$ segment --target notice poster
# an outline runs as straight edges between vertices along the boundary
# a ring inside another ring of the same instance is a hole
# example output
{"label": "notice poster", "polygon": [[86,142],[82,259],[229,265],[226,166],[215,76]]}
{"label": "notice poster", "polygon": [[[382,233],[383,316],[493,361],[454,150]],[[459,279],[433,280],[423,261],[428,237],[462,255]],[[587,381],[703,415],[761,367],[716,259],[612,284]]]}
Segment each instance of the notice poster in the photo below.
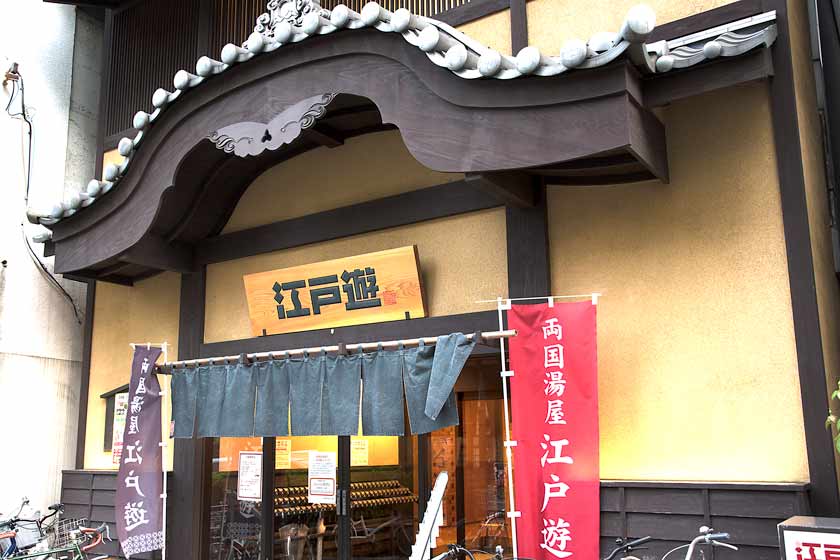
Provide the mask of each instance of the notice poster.
{"label": "notice poster", "polygon": [[351,466],[369,466],[369,443],[367,439],[353,438],[351,441]]}
{"label": "notice poster", "polygon": [[571,303],[513,305],[508,314],[508,326],[518,332],[510,341],[511,420],[514,431],[514,482],[516,506],[521,515],[517,523],[518,556],[538,560],[599,558],[599,442],[596,340],[596,306],[590,301]]}
{"label": "notice poster", "polygon": [[336,452],[330,452],[310,451],[309,456],[308,479],[308,501],[312,504],[336,504]]}
{"label": "notice poster", "polygon": [[237,497],[238,501],[252,501],[257,502],[261,500],[262,452],[239,451],[239,469],[238,474]]}
{"label": "notice poster", "polygon": [[119,393],[115,395],[114,415],[113,421],[112,442],[112,463],[116,465],[120,465],[123,447],[123,439],[127,414],[128,408],[128,392],[124,393]]}
{"label": "notice poster", "polygon": [[291,456],[292,450],[292,443],[291,439],[286,439],[278,438],[276,441],[276,452],[275,461],[277,469],[287,470],[292,468],[292,460]]}

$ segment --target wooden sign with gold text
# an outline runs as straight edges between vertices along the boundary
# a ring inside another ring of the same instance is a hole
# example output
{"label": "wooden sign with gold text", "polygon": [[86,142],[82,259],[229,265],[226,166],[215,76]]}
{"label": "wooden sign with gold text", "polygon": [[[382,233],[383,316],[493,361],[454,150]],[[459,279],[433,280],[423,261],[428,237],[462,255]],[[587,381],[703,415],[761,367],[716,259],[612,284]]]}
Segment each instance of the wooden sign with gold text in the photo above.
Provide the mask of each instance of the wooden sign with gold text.
{"label": "wooden sign with gold text", "polygon": [[425,317],[426,313],[420,278],[416,247],[410,246],[305,265],[247,275],[243,276],[253,336],[301,331],[406,319],[406,312],[412,318]]}

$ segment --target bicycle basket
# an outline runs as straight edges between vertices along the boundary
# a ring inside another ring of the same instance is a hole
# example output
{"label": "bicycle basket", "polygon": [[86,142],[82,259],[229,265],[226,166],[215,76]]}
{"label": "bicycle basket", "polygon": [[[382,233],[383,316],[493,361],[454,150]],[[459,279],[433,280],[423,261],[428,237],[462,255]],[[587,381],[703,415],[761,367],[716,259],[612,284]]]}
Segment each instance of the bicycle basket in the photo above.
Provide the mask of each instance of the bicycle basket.
{"label": "bicycle basket", "polygon": [[62,518],[57,523],[55,529],[55,538],[54,547],[64,547],[69,546],[72,542],[72,537],[74,533],[78,531],[80,527],[87,527],[87,518]]}

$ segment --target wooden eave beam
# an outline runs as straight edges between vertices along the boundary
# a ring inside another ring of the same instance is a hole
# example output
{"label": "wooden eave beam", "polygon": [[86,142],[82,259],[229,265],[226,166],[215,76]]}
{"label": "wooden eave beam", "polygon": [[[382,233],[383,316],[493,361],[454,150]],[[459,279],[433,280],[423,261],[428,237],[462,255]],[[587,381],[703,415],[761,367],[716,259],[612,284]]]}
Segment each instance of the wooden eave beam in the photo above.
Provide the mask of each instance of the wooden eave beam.
{"label": "wooden eave beam", "polygon": [[163,271],[171,271],[185,273],[194,271],[194,261],[193,248],[186,244],[175,242],[169,243],[162,238],[148,233],[141,240],[117,258],[121,262],[143,266]]}
{"label": "wooden eave beam", "polygon": [[769,78],[774,75],[774,71],[771,50],[766,48],[761,48],[737,57],[719,59],[683,70],[674,71],[648,78],[644,82],[644,105],[649,108],[663,106],[677,100],[698,95],[736,85]]}
{"label": "wooden eave beam", "polygon": [[537,201],[537,188],[531,175],[521,172],[491,172],[489,173],[467,173],[464,178],[468,184],[472,184],[482,189],[506,206],[527,207],[534,207]]}
{"label": "wooden eave beam", "polygon": [[344,137],[337,131],[325,124],[316,124],[306,132],[305,137],[317,143],[322,146],[330,148],[335,148],[344,144]]}

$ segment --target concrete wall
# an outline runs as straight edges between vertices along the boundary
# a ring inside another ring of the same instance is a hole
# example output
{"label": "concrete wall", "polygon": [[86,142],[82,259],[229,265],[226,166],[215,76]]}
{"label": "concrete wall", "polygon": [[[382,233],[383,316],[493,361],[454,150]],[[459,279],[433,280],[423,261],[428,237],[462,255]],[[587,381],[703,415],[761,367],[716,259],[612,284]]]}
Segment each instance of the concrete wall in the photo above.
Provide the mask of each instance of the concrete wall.
{"label": "concrete wall", "polygon": [[[0,208],[0,259],[6,262],[0,270],[0,392],[4,397],[0,417],[6,429],[5,457],[0,466],[0,512],[11,512],[22,496],[29,496],[34,507],[42,509],[59,498],[60,470],[74,467],[79,392],[82,327],[67,299],[47,282],[33,262],[24,241],[25,204],[24,199],[27,137],[24,122],[0,112],[0,156],[4,201]],[[74,51],[79,62],[87,67],[86,76],[98,85],[98,40],[102,33],[101,22],[82,16],[77,26],[77,14],[73,7],[37,2],[7,2],[0,7],[0,18],[5,23],[0,38],[0,71],[5,72],[13,61],[18,62],[25,81],[26,100],[34,129],[30,199],[31,204],[47,204],[59,198],[65,190],[65,176],[79,175],[88,163],[82,153],[65,158],[68,141],[78,148],[91,149],[89,140],[78,134],[71,122],[86,114],[88,119],[95,119],[96,100],[92,89],[86,91],[73,89]],[[83,320],[85,301],[84,286],[72,281],[60,281],[73,300]],[[4,109],[9,99],[10,87],[0,89],[0,104]],[[16,100],[10,109],[15,112],[21,107]],[[40,257],[43,248],[34,244],[34,249]],[[34,232],[26,225],[27,236]]]}
{"label": "concrete wall", "polygon": [[601,428],[601,477],[615,479],[751,481],[807,481],[808,474],[781,209],[767,87],[762,83],[724,90],[672,104],[661,113],[667,130],[671,184],[652,182],[604,187],[549,188],[552,285],[554,294],[604,292],[599,304],[599,397]]}

